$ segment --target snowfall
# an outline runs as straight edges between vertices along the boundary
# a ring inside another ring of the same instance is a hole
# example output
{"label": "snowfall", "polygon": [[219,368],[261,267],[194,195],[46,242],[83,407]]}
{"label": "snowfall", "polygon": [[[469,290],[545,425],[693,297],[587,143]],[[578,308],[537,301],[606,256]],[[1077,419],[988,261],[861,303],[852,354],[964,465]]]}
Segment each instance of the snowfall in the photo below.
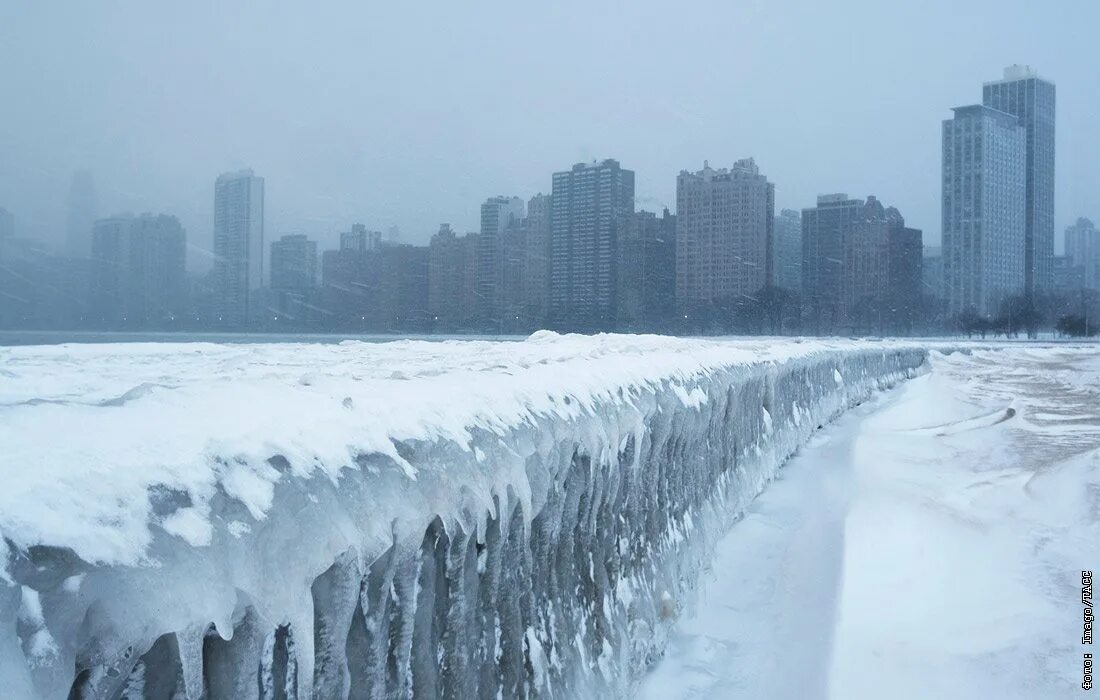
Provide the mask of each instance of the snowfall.
{"label": "snowfall", "polygon": [[541,331],[523,342],[474,341],[237,345],[168,343],[0,347],[0,698],[361,698],[416,697],[878,698],[1065,697],[1081,684],[1081,572],[1100,564],[1100,354],[1090,345],[846,340],[713,340],[634,336],[563,336]]}

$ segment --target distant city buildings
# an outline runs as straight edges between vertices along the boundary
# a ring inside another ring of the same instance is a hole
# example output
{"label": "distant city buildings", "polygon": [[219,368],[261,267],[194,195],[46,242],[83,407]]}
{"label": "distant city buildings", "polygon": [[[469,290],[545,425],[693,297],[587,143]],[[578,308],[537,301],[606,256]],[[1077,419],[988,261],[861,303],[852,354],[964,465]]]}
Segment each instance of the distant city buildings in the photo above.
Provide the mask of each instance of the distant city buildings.
{"label": "distant city buildings", "polygon": [[699,172],[681,171],[677,180],[676,297],[682,313],[691,313],[702,304],[724,299],[743,299],[752,297],[769,283],[773,243],[774,187],[760,171],[753,158],[738,161],[729,169],[711,169],[707,163]]}
{"label": "distant city buildings", "polygon": [[801,214],[798,210],[784,209],[774,217],[773,232],[773,271],[772,284],[785,290],[797,293],[801,293],[802,267]]}
{"label": "distant city buildings", "polygon": [[969,312],[988,317],[996,315],[1007,298],[1026,293],[1027,259],[1026,247],[1027,225],[1027,132],[1015,116],[983,105],[954,108],[954,117],[942,123],[942,216],[944,293],[949,316]]}
{"label": "distant city buildings", "polygon": [[123,215],[97,221],[93,225],[90,316],[109,327],[155,327],[173,322],[187,312],[188,288],[185,272],[186,234],[175,216],[144,214],[138,217]]}
{"label": "distant city buildings", "polygon": [[1067,266],[1080,269],[1081,285],[1085,289],[1100,290],[1100,231],[1095,226],[1092,221],[1086,218],[1078,218],[1076,222],[1065,230],[1064,246]]}
{"label": "distant city buildings", "polygon": [[301,234],[283,236],[271,244],[270,269],[270,288],[273,294],[274,311],[280,314],[303,320],[309,317],[312,306],[311,300],[317,285],[318,252],[316,242]]}
{"label": "distant city buildings", "polygon": [[575,164],[571,170],[554,173],[552,181],[550,295],[549,323],[554,327],[582,330],[607,329],[614,327],[616,282],[615,256],[616,240],[634,212],[634,172],[622,168],[617,160],[608,159],[601,162]]}
{"label": "distant city buildings", "polygon": [[92,228],[98,217],[98,200],[91,174],[84,169],[74,174],[68,194],[65,247],[65,252],[69,257],[84,259],[88,258],[91,252]]}
{"label": "distant city buildings", "polygon": [[432,330],[450,332],[470,329],[473,324],[472,315],[475,309],[477,286],[477,234],[460,236],[447,224],[441,224],[439,230],[432,238],[429,245],[428,286],[428,309]]}
{"label": "distant city buildings", "polygon": [[[504,308],[506,300],[519,300],[519,295],[514,288],[518,281],[515,276],[522,273],[522,257],[524,253],[521,245],[517,240],[520,236],[519,228],[525,213],[524,201],[518,197],[497,196],[488,199],[481,205],[480,232],[477,241],[477,315],[481,328],[486,331],[499,331],[504,321],[504,316],[513,316],[514,310]],[[510,276],[509,282],[512,289],[505,290],[506,276]]]}
{"label": "distant city buildings", "polygon": [[868,196],[867,200],[853,199],[843,193],[818,196],[817,207],[802,210],[803,276],[802,299],[814,332],[883,332],[887,330],[908,330],[920,291],[921,269],[921,231],[904,227],[904,220],[896,208],[885,208],[874,196]]}
{"label": "distant city buildings", "polygon": [[1056,89],[1053,83],[1039,77],[1029,66],[1014,65],[1005,69],[1003,80],[985,83],[983,87],[983,105],[1017,117],[1025,132],[1025,168],[1024,293],[1030,300],[1050,285],[1054,243],[1055,151],[1055,111]]}
{"label": "distant city buildings", "polygon": [[264,274],[264,179],[255,176],[251,169],[219,175],[215,183],[214,220],[214,284],[217,320],[221,326],[240,327],[256,319],[259,311],[256,295],[265,283]]}
{"label": "distant city buildings", "polygon": [[365,225],[361,224],[353,224],[351,231],[340,233],[340,250],[356,250],[361,251],[376,250],[381,247],[382,241],[382,233],[379,231],[368,231]]}
{"label": "distant city buildings", "polygon": [[634,213],[618,239],[616,263],[617,270],[616,319],[615,328],[620,331],[639,332],[668,329],[675,313],[676,247],[676,218],[666,207],[660,217],[651,212],[641,211]]}
{"label": "distant city buildings", "polygon": [[943,300],[943,255],[941,246],[925,246],[923,250],[922,273],[922,294],[933,299]]}

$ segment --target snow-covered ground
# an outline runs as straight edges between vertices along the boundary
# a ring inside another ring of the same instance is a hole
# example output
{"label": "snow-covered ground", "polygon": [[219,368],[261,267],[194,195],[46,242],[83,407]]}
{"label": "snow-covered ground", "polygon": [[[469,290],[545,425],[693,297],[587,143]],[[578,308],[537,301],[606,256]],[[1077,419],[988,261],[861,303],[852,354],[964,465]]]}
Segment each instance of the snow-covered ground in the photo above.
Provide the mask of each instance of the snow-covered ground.
{"label": "snow-covered ground", "polygon": [[815,429],[873,394],[922,371],[924,348],[905,342],[680,339],[649,336],[563,336],[541,332],[523,342],[422,342],[252,345],[180,344],[84,345],[0,348],[0,687],[13,698],[204,697],[208,700],[280,697],[581,697],[621,695],[661,651],[677,609],[687,600],[713,542]]}
{"label": "snow-covered ground", "polygon": [[1039,348],[1020,347],[931,356],[932,371],[858,407],[818,433],[720,542],[696,606],[679,621],[665,656],[644,680],[639,694],[645,698],[838,698],[1061,698],[1081,692],[1082,636],[1081,571],[1100,567],[1100,355],[1095,346]]}

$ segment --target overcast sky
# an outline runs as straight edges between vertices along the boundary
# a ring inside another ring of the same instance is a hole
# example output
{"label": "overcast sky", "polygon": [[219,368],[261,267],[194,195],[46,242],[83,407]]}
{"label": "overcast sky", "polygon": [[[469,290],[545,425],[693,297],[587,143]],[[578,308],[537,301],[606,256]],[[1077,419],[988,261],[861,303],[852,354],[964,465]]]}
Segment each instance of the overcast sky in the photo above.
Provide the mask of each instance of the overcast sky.
{"label": "overcast sky", "polygon": [[1081,214],[1100,219],[1100,4],[1094,0],[926,0],[920,3],[869,1],[722,0],[711,2],[376,2],[41,2],[6,0],[0,4],[0,206],[13,211],[20,234],[63,241],[66,195],[75,169],[92,171],[103,213],[152,211],[178,215],[197,250],[211,246],[213,182],[219,172],[249,166],[266,179],[267,236],[306,232],[328,245],[354,221],[379,229],[398,224],[408,242],[425,242],[443,221],[461,230],[477,229],[480,201],[496,194],[528,196],[550,189],[551,173],[578,161],[612,157],[636,172],[638,208],[674,207],[676,173],[752,156],[776,186],[777,208],[812,206],[818,193],[874,194],[894,206],[934,244],[939,238],[940,124],[954,106],[981,102],[981,82],[1000,78],[1004,65],[1026,62],[1057,84],[1057,247],[1061,249],[1061,229]]}

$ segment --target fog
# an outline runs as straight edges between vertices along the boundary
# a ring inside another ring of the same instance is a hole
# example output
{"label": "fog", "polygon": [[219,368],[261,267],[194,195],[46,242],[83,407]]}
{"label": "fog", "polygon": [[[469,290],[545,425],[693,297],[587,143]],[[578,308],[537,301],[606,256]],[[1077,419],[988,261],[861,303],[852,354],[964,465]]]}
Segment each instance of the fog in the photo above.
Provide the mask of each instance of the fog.
{"label": "fog", "polygon": [[1091,0],[1045,3],[1023,0],[907,4],[879,2],[592,2],[437,4],[388,2],[262,3],[10,2],[0,5],[0,205],[15,214],[17,233],[60,244],[64,238],[68,192],[75,170],[91,171],[102,216],[122,211],[175,213],[187,229],[195,268],[211,244],[213,183],[219,172],[249,166],[266,179],[266,228],[271,239],[286,233],[308,233],[327,247],[355,220],[381,230],[396,224],[407,242],[424,243],[443,221],[462,231],[477,228],[480,201],[497,194],[526,196],[550,189],[550,174],[579,161],[612,156],[637,172],[637,208],[674,207],[677,171],[752,156],[776,187],[776,209],[810,207],[818,193],[874,194],[899,208],[911,226],[924,228],[926,245],[939,241],[940,124],[954,106],[981,102],[981,82],[995,80],[1009,63],[1027,63],[1058,85],[1056,233],[1078,216],[1100,217],[1100,67],[1096,39],[1100,5]]}

